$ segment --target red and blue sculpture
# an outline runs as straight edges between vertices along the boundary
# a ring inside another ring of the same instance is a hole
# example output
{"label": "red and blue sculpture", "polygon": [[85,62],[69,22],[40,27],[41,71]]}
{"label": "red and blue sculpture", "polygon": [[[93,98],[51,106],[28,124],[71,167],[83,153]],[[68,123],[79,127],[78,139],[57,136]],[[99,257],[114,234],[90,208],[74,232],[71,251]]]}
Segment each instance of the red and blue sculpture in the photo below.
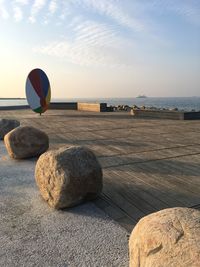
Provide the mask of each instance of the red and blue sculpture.
{"label": "red and blue sculpture", "polygon": [[28,76],[26,82],[26,93],[27,101],[31,109],[35,112],[40,114],[45,112],[48,108],[50,102],[51,96],[51,90],[49,80],[47,76],[43,70],[36,68],[31,71]]}

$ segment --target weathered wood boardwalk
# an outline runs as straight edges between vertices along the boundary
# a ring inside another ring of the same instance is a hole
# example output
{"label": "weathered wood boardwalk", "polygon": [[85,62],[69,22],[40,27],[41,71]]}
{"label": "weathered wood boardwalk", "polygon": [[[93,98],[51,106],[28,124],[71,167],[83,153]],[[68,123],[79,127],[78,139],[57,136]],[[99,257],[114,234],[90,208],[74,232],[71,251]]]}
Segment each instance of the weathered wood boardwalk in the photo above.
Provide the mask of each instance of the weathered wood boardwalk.
{"label": "weathered wood boardwalk", "polygon": [[104,188],[101,197],[95,201],[96,204],[127,229],[130,231],[140,218],[148,214],[164,208],[177,206],[200,207],[200,121],[184,121],[164,120],[134,119],[129,113],[95,113],[74,111],[52,110],[47,111],[45,115],[39,116],[28,110],[19,110],[17,111],[0,111],[0,117],[15,118],[19,119],[22,125],[31,125],[45,131],[50,136],[50,147],[53,148],[65,145],[69,146],[74,145],[83,145],[88,147],[94,151],[98,157],[103,167],[104,177]]}

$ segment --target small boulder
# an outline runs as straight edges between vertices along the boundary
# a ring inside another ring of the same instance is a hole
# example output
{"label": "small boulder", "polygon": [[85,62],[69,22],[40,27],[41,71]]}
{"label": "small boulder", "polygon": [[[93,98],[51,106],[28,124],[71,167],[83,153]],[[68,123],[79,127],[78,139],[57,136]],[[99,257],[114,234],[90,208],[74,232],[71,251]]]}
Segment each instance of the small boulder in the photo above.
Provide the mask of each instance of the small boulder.
{"label": "small boulder", "polygon": [[6,135],[5,134],[4,140],[8,153],[11,158],[20,159],[33,157],[38,156],[45,152],[49,147],[49,139],[47,135],[47,134],[40,130],[33,127],[27,126],[23,126],[25,127],[19,127],[13,130]]}
{"label": "small boulder", "polygon": [[0,139],[4,139],[4,136],[12,130],[19,126],[20,124],[20,122],[16,120],[6,119],[0,119]]}
{"label": "small boulder", "polygon": [[182,267],[189,267],[187,266],[195,267],[199,266],[200,260],[200,211],[188,208],[169,208],[149,215],[142,218],[135,227],[132,232],[130,237],[129,244],[130,267],[162,267],[166,266],[175,267],[181,266]]}
{"label": "small boulder", "polygon": [[96,157],[92,151],[84,147],[79,146],[67,147],[56,150],[49,151],[40,156],[37,162],[35,172],[35,178],[41,194],[43,198],[47,201],[50,206],[59,209],[75,206],[85,200],[92,200],[98,196],[102,189],[102,169]]}
{"label": "small boulder", "polygon": [[171,108],[168,110],[173,111],[178,111],[178,108]]}
{"label": "small boulder", "polygon": [[130,114],[134,116],[135,114],[135,110],[133,109],[132,108]]}
{"label": "small boulder", "polygon": [[138,106],[137,105],[133,105],[132,109],[133,108],[134,109],[138,109]]}

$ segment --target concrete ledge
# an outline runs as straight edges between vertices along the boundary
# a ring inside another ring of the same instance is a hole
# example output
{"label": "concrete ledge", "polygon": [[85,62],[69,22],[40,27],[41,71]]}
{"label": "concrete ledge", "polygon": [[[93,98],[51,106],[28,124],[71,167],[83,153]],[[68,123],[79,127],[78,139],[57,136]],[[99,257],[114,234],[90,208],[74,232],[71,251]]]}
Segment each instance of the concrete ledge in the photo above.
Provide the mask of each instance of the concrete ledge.
{"label": "concrete ledge", "polygon": [[54,103],[50,103],[49,108],[50,109],[69,110],[77,110],[77,102],[52,102]]}
{"label": "concrete ledge", "polygon": [[[101,112],[112,111],[107,108],[107,103],[86,103],[68,102],[51,102],[48,109],[53,110],[75,110],[86,111]],[[15,110],[30,109],[29,105],[20,105],[16,106],[0,106],[0,110]]]}
{"label": "concrete ledge", "polygon": [[164,119],[183,120],[193,120],[200,119],[200,112],[186,112],[178,111],[160,110],[145,110],[133,109],[135,110],[131,110],[131,115],[141,118],[149,118]]}
{"label": "concrete ledge", "polygon": [[78,110],[81,111],[86,111],[101,112],[106,112],[107,110],[107,103],[78,103]]}
{"label": "concrete ledge", "polygon": [[0,110],[16,110],[29,109],[30,108],[29,105],[19,105],[17,106],[0,106]]}
{"label": "concrete ledge", "polygon": [[[52,109],[67,110],[77,110],[77,103],[75,102],[53,102],[52,104],[51,102],[48,109]],[[29,105],[20,105],[16,106],[0,106],[0,110],[15,110],[30,109]]]}
{"label": "concrete ledge", "polygon": [[200,112],[184,112],[184,120],[193,120],[200,119]]}

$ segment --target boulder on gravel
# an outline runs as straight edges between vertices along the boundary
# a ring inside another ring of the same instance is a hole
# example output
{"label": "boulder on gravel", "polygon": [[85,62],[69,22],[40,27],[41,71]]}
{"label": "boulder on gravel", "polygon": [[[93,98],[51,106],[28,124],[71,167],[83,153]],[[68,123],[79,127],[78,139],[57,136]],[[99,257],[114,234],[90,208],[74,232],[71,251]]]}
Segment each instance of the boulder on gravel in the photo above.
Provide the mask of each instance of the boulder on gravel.
{"label": "boulder on gravel", "polygon": [[47,135],[47,134],[40,130],[33,127],[27,126],[23,126],[25,127],[18,127],[15,129],[9,132],[4,138],[5,145],[9,155],[11,158],[20,159],[35,157],[40,155],[45,152],[46,152],[49,147],[49,139]]}
{"label": "boulder on gravel", "polygon": [[37,162],[35,172],[35,178],[41,194],[43,198],[47,201],[50,206],[59,209],[75,206],[85,200],[92,200],[98,196],[102,189],[102,169],[96,157],[92,151],[85,147],[79,146],[74,146],[68,148],[64,147],[57,150],[49,151],[40,156]]}
{"label": "boulder on gravel", "polygon": [[0,119],[0,139],[4,139],[4,136],[12,130],[19,126],[20,124],[20,122],[16,120],[8,119]]}
{"label": "boulder on gravel", "polygon": [[186,267],[197,267],[200,263],[200,211],[188,208],[169,208],[149,215],[142,218],[134,228],[130,236],[129,245],[130,267],[179,267],[177,266]]}

